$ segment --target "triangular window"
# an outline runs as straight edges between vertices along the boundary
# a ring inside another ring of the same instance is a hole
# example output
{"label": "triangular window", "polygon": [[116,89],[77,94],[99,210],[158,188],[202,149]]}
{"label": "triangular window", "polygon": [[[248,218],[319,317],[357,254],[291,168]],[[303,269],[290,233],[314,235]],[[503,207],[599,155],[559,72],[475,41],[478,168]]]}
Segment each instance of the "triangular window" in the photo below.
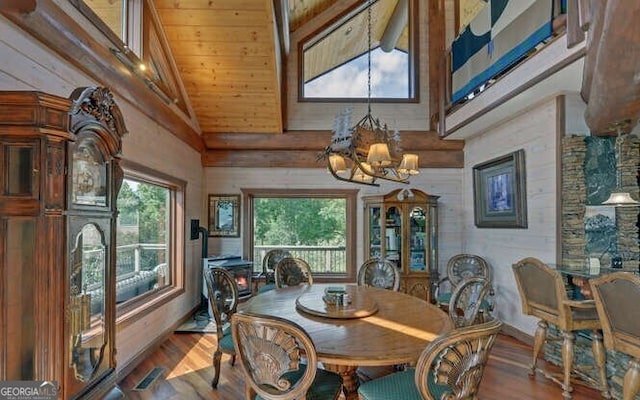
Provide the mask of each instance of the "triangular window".
{"label": "triangular window", "polygon": [[[389,99],[410,100],[417,99],[416,86],[417,56],[415,50],[417,2],[413,0],[379,0],[371,2],[371,13],[368,12],[368,3],[353,10],[335,23],[327,27],[302,44],[302,74],[301,97],[306,100],[333,98],[367,99],[369,82],[371,89],[371,99]],[[367,51],[369,43],[371,47],[369,70],[369,55]]]}

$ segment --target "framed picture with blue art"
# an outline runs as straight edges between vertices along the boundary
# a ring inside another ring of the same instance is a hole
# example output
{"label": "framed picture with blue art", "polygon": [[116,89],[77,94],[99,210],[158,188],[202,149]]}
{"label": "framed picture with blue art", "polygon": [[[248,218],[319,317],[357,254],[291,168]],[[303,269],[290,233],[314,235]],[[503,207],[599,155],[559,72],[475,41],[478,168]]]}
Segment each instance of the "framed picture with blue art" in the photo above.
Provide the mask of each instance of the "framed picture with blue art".
{"label": "framed picture with blue art", "polygon": [[520,150],[473,166],[474,204],[475,225],[480,228],[527,228],[526,178],[524,150]]}

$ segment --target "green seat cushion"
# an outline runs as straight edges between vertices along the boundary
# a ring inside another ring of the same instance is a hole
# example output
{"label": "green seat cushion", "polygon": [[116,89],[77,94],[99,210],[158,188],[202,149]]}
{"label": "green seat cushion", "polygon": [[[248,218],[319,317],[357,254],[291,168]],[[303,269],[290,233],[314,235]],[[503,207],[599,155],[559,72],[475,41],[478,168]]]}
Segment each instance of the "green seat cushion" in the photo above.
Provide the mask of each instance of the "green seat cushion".
{"label": "green seat cushion", "polygon": [[[306,400],[330,400],[338,398],[342,387],[342,379],[338,374],[318,368],[315,378],[309,390],[306,395]],[[285,377],[291,381],[294,382],[300,379],[306,370],[306,365],[302,365],[298,370],[289,372],[285,374]],[[258,395],[254,398],[257,400],[265,400],[260,396]]]}
{"label": "green seat cushion", "polygon": [[[360,396],[360,400],[423,400],[415,383],[415,368],[407,368],[406,370],[388,375],[381,378],[375,379],[361,384],[358,390]],[[428,386],[433,398],[440,399],[445,392],[450,392],[449,386],[435,383],[433,375],[429,372],[428,381]]]}
{"label": "green seat cushion", "polygon": [[452,294],[453,293],[449,292],[447,293],[443,293],[438,295],[436,299],[437,300],[437,304],[443,304],[448,305],[450,301]]}
{"label": "green seat cushion", "polygon": [[224,351],[229,352],[235,352],[233,340],[231,333],[229,329],[225,329],[223,338],[221,339],[219,343],[219,347]]}
{"label": "green seat cushion", "polygon": [[358,391],[361,400],[423,400],[414,381],[415,369],[409,368],[404,371],[395,373],[363,383],[359,386]]}

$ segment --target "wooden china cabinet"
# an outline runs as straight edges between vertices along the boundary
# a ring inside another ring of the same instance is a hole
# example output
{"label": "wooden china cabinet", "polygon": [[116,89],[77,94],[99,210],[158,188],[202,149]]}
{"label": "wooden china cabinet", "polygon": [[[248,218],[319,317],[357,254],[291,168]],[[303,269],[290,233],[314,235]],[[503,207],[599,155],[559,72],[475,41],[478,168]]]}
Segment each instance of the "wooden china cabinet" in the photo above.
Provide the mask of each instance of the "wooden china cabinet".
{"label": "wooden china cabinet", "polygon": [[433,298],[433,283],[438,281],[438,251],[437,247],[438,227],[438,197],[416,189],[398,189],[382,196],[363,196],[365,225],[364,258],[381,257],[393,262],[399,270],[401,278],[400,291],[404,292],[431,302]]}
{"label": "wooden china cabinet", "polygon": [[0,337],[0,380],[56,381],[59,386],[59,397],[65,399],[102,397],[115,383],[115,236],[116,198],[123,176],[119,163],[121,139],[125,132],[122,116],[109,91],[103,88],[79,88],[67,99],[39,92],[16,91],[0,93],[0,188],[0,312],[1,316]]}

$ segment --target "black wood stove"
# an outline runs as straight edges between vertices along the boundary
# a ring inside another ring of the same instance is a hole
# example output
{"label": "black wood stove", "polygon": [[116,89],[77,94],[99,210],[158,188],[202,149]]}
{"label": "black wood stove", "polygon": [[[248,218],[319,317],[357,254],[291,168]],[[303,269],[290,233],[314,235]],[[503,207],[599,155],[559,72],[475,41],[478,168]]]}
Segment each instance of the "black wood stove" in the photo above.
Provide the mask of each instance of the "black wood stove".
{"label": "black wood stove", "polygon": [[[251,282],[253,267],[253,261],[244,260],[239,256],[210,256],[206,258],[203,258],[203,272],[210,268],[218,267],[223,268],[230,272],[235,278],[238,288],[238,294],[240,299],[244,299],[248,298],[252,295]],[[203,276],[203,295],[208,298],[207,288]]]}

